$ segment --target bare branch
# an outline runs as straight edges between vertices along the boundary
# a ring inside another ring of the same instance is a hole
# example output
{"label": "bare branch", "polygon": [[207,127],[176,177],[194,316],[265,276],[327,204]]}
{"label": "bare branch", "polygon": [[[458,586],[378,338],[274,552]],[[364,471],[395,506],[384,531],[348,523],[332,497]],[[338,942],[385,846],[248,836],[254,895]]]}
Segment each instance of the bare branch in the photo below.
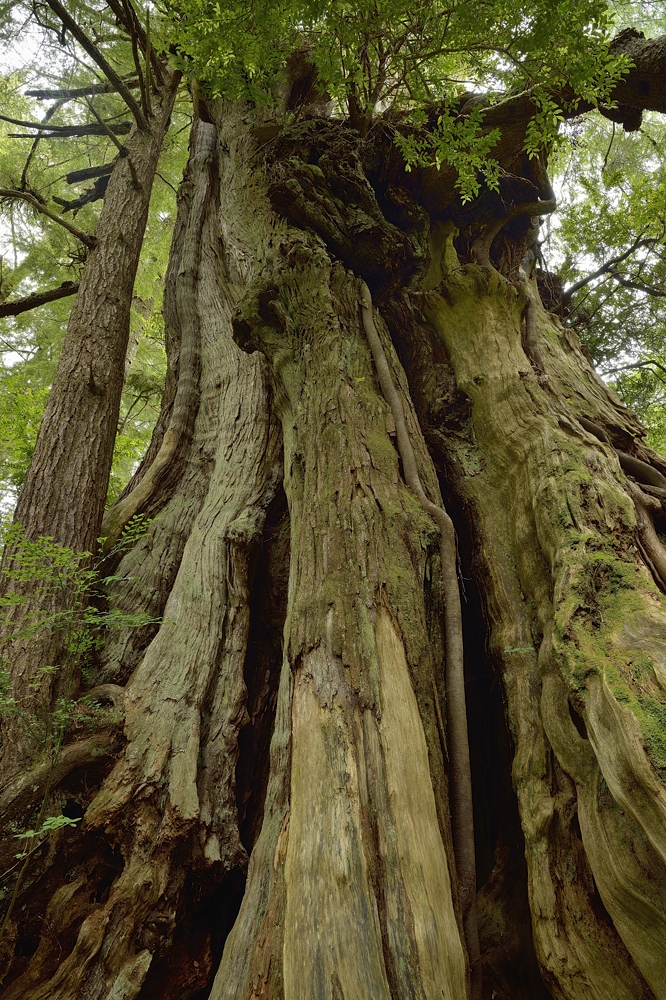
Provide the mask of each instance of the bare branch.
{"label": "bare branch", "polygon": [[96,244],[95,238],[91,235],[80,230],[59,216],[52,212],[35,197],[27,192],[10,189],[0,188],[0,197],[15,199],[25,201],[40,213],[43,214],[62,227],[89,248],[93,248]]}
{"label": "bare branch", "polygon": [[[23,191],[27,186],[27,176],[32,160],[37,149],[41,136],[38,134],[35,138],[27,157],[22,171],[21,182],[20,186]],[[63,105],[64,101],[60,98],[48,110],[41,122],[42,125],[47,124],[52,117],[56,112]]]}
{"label": "bare branch", "polygon": [[47,0],[48,4],[61,21],[63,25],[81,45],[88,54],[97,64],[131,111],[139,128],[145,131],[149,127],[142,110],[124,81],[108,62],[96,46],[80,27],[61,3],[57,0]]}
{"label": "bare branch", "polygon": [[121,144],[112,131],[99,115],[90,99],[86,97],[86,102],[92,114],[107,133],[109,137],[119,150],[120,157],[126,157],[135,189],[139,190],[141,186],[137,176],[136,171],[131,159],[128,155],[126,148]]}
{"label": "bare branch", "polygon": [[602,373],[604,377],[624,371],[632,370],[644,367],[653,366],[661,370],[666,376],[666,366],[654,359],[647,359],[647,360],[624,365],[611,369],[607,370]]}
{"label": "bare branch", "polygon": [[639,290],[655,297],[666,297],[666,292],[649,285],[626,278],[616,267],[612,267],[608,270],[618,283],[623,287]]}
{"label": "bare branch", "polygon": [[[110,124],[96,125],[92,124],[76,126],[59,126],[48,123],[36,123],[12,118],[0,114],[0,120],[22,127],[35,129],[46,134],[42,138],[64,138],[93,135],[107,134],[109,129],[116,135],[124,135],[129,133],[131,125],[128,121],[116,124]],[[9,137],[28,138],[34,139],[34,135],[18,134]]]}
{"label": "bare branch", "polygon": [[65,176],[66,184],[75,184],[100,177],[111,173],[115,165],[115,158],[112,162],[95,167],[83,168],[79,170],[72,171]]}
{"label": "bare branch", "polygon": [[612,272],[614,267],[625,260],[630,256],[638,249],[645,246],[651,246],[655,241],[650,239],[644,240],[641,235],[626,251],[605,263],[595,271],[585,277],[580,279],[563,292],[562,299],[563,306],[567,306],[573,295],[582,288],[594,280],[609,272]]}
{"label": "bare branch", "polygon": [[78,292],[79,284],[72,282],[65,282],[60,286],[45,292],[36,293],[23,299],[6,302],[0,305],[0,318],[15,316],[38,307],[44,304],[74,295]]}
{"label": "bare branch", "polygon": [[[26,96],[32,97],[41,100],[70,100],[85,96],[92,96],[102,94],[116,93],[116,88],[110,83],[101,83],[79,88],[47,89],[30,89],[25,92]],[[133,77],[124,81],[126,86],[131,89],[136,89],[139,85],[139,81]]]}

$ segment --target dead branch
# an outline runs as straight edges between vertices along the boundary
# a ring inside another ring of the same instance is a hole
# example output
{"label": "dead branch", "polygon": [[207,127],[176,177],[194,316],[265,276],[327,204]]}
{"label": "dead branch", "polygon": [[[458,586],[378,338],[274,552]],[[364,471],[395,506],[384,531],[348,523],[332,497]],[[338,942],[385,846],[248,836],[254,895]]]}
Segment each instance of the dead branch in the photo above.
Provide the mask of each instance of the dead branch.
{"label": "dead branch", "polygon": [[57,288],[48,291],[34,294],[21,299],[0,304],[0,318],[16,316],[50,302],[78,293],[79,284],[74,282],[65,282]]}
{"label": "dead branch", "polygon": [[139,128],[144,131],[148,130],[148,124],[140,106],[123,80],[88,36],[81,28],[59,0],[47,0],[48,5],[58,17],[64,26],[81,45],[88,54],[99,67],[117,92],[122,97],[133,116]]}

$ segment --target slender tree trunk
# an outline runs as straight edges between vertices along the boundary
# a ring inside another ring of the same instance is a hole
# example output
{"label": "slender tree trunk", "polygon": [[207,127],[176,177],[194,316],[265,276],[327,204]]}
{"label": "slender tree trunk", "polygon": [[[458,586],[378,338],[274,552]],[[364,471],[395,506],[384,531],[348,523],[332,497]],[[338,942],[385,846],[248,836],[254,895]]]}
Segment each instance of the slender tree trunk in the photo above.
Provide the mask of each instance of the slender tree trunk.
{"label": "slender tree trunk", "polygon": [[[88,682],[123,687],[124,729],[93,756],[82,729],[71,728],[53,799],[78,803],[85,815],[77,828],[58,833],[35,852],[4,943],[3,1000],[213,997],[217,1000],[346,1000],[466,997],[470,976],[452,835],[453,768],[445,681],[445,606],[438,528],[404,480],[393,418],[380,387],[363,323],[364,280],[426,499],[452,513],[458,532],[477,854],[479,934],[487,1000],[664,1000],[666,873],[663,708],[665,611],[648,523],[660,486],[629,484],[616,451],[629,455],[635,472],[653,475],[666,465],[641,444],[638,424],[589,368],[572,334],[542,310],[532,285],[517,275],[532,221],[512,222],[484,264],[464,263],[489,226],[487,216],[462,213],[432,174],[404,180],[380,134],[363,141],[339,122],[303,121],[262,149],[249,128],[246,109],[216,108],[217,125],[197,121],[174,236],[167,301],[170,377],[162,415],[142,471],[109,517],[115,531],[133,512],[158,515],[115,571],[117,607],[163,616],[161,626],[110,635]],[[38,764],[0,799],[6,829],[38,804]]]}
{"label": "slender tree trunk", "polygon": [[155,172],[172,111],[179,75],[170,72],[155,99],[149,130],[134,127],[125,144],[126,155],[118,157],[108,185],[100,218],[95,231],[95,246],[90,250],[71,312],[63,348],[26,480],[22,487],[15,516],[30,538],[48,534],[58,543],[77,551],[93,551],[99,534],[113,452],[123,382],[133,288],[144,234]]}
{"label": "slender tree trunk", "polygon": [[[113,454],[124,376],[134,282],[143,240],[153,182],[175,98],[179,75],[168,71],[155,97],[154,114],[146,131],[135,126],[127,139],[126,155],[117,157],[95,233],[95,245],[89,252],[68,324],[65,340],[26,479],[21,489],[14,520],[32,541],[44,535],[78,553],[97,551]],[[79,683],[77,676],[65,684],[62,676],[40,673],[42,668],[58,664],[65,655],[63,632],[42,630],[33,635],[5,643],[2,654],[11,665],[11,695],[28,714],[37,714],[42,722],[51,711],[55,695],[73,696]],[[32,598],[26,581],[17,582],[5,576],[0,582],[3,597],[18,595],[28,600],[12,609],[6,632],[19,631],[36,611],[54,614],[68,607],[66,595],[54,591],[45,603],[43,592]],[[3,758],[0,773],[6,783],[34,750],[19,719],[4,719],[2,726]],[[8,544],[3,553],[3,568],[11,569],[15,548]]]}

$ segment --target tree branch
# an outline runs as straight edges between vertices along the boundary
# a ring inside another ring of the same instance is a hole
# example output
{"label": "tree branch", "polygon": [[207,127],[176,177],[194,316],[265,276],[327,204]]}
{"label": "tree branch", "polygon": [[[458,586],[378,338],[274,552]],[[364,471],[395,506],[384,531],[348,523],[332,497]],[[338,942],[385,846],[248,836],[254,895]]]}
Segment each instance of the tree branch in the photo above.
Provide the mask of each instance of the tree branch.
{"label": "tree branch", "polygon": [[643,246],[648,246],[653,244],[655,240],[644,240],[641,236],[623,253],[605,263],[595,271],[585,277],[580,279],[563,292],[562,299],[563,306],[568,305],[573,295],[588,284],[608,272],[612,272],[614,267],[625,260],[638,249]]}
{"label": "tree branch", "polygon": [[[20,186],[23,191],[27,186],[27,176],[29,168],[40,141],[41,135],[38,133],[34,140],[25,162],[22,172]],[[44,125],[48,123],[51,118],[64,103],[63,99],[58,99],[47,111],[40,124]]]}
{"label": "tree branch", "polygon": [[126,147],[121,144],[112,131],[99,115],[90,99],[86,97],[86,102],[91,112],[98,122],[104,129],[111,140],[115,145],[119,151],[119,157],[126,157],[135,189],[139,190],[141,186],[137,176],[135,168],[130,156],[128,155]]}
{"label": "tree branch", "polygon": [[[129,133],[131,126],[129,122],[114,124],[95,125],[91,124],[76,126],[59,126],[50,124],[38,123],[16,119],[0,114],[0,120],[22,127],[29,128],[48,133],[43,138],[63,138],[105,134],[110,130],[116,135]],[[24,135],[9,137],[34,138],[33,135]]]}
{"label": "tree branch", "polygon": [[609,272],[622,287],[629,288],[642,291],[650,295],[657,297],[666,297],[666,292],[648,285],[626,278],[614,266],[609,268]]}
{"label": "tree branch", "polygon": [[57,288],[44,292],[34,294],[23,299],[7,302],[0,304],[0,318],[15,316],[38,307],[44,304],[74,295],[78,292],[79,284],[72,282],[66,282]]}
{"label": "tree branch", "polygon": [[[53,99],[70,100],[85,96],[92,96],[102,94],[116,93],[116,87],[110,83],[105,83],[101,84],[93,84],[89,86],[77,88],[47,89],[31,89],[26,91],[24,95],[41,100],[49,100]],[[127,88],[136,89],[139,85],[138,79],[131,78],[124,81]]]}
{"label": "tree branch", "polygon": [[136,101],[130,90],[122,79],[87,35],[58,0],[46,0],[49,6],[59,18],[64,26],[79,43],[100,68],[114,88],[123,99],[133,115],[138,126],[141,130],[146,131],[149,127],[140,105]]}
{"label": "tree branch", "polygon": [[51,211],[36,198],[27,192],[17,191],[19,190],[0,188],[0,197],[22,200],[25,201],[41,214],[43,214],[62,227],[89,248],[93,248],[96,244],[95,238],[91,235],[80,230],[76,227]]}
{"label": "tree branch", "polygon": [[604,377],[621,372],[643,367],[653,366],[661,370],[666,376],[666,366],[654,359],[649,359],[644,361],[632,363],[607,370],[602,373]]}

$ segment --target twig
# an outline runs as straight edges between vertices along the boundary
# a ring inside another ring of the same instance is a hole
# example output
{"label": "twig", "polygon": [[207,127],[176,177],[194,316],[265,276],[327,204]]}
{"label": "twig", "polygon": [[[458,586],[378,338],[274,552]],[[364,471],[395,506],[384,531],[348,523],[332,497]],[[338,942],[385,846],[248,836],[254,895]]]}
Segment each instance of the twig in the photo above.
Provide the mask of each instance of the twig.
{"label": "twig", "polygon": [[92,249],[96,245],[96,241],[95,237],[82,231],[61,217],[52,212],[45,206],[39,202],[37,198],[27,192],[10,189],[0,188],[0,197],[23,200],[29,204],[40,213],[43,214],[62,227],[85,245]]}
{"label": "twig", "polygon": [[130,90],[122,79],[91,40],[65,8],[58,0],[45,0],[59,18],[64,26],[97,64],[131,111],[139,128],[144,131],[148,130],[149,126],[139,105],[136,101]]}

